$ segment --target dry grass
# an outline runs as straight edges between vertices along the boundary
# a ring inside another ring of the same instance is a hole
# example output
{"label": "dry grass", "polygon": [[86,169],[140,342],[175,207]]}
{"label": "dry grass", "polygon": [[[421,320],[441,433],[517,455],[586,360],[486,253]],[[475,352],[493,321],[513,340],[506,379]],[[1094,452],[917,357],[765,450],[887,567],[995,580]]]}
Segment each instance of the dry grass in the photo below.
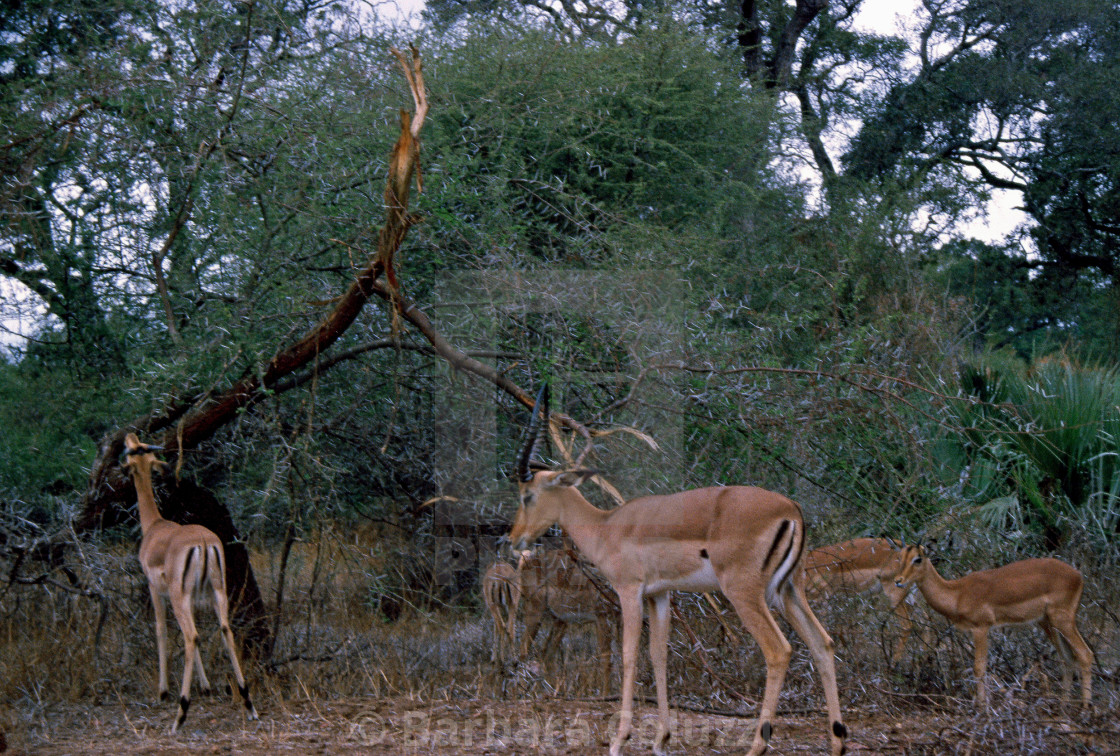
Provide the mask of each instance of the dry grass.
{"label": "dry grass", "polygon": [[[617,702],[617,674],[609,690],[600,690],[592,628],[570,631],[559,664],[497,667],[490,662],[490,619],[478,605],[422,610],[414,604],[391,623],[373,609],[395,556],[373,537],[329,532],[294,547],[288,563],[284,603],[272,664],[248,663],[262,724],[245,723],[233,700],[224,694],[196,701],[180,738],[167,735],[174,706],[155,703],[156,651],[145,587],[131,548],[85,548],[80,577],[106,597],[100,602],[50,584],[14,587],[0,598],[0,728],[14,752],[163,752],[207,746],[250,753],[276,750],[394,752],[411,745],[414,751],[469,754],[532,750],[585,753],[607,743]],[[1120,690],[1116,678],[1120,629],[1112,609],[1120,593],[1111,574],[1088,573],[1080,628],[1096,654],[1093,714],[1085,716],[1058,698],[1056,656],[1041,633],[1032,628],[996,630],[990,662],[992,709],[981,716],[972,713],[971,645],[919,602],[916,622],[928,622],[927,643],[916,635],[897,669],[888,663],[898,630],[882,596],[840,597],[817,610],[836,640],[842,700],[856,747],[871,753],[942,754],[1027,754],[1120,753]],[[671,699],[681,723],[675,746],[678,753],[737,752],[739,738],[747,736],[765,677],[761,655],[733,617],[724,625],[701,597],[678,597],[669,668]],[[823,697],[804,645],[794,640],[795,656],[783,693],[774,745],[778,753],[824,749]],[[201,611],[204,657],[215,683],[229,676],[211,613]],[[280,574],[278,549],[253,553],[254,566],[266,598],[273,598]],[[630,752],[643,753],[652,734],[652,706],[641,709],[644,724]],[[644,658],[639,673],[640,695],[653,696],[650,666]],[[181,649],[171,659],[173,685],[182,669]]]}

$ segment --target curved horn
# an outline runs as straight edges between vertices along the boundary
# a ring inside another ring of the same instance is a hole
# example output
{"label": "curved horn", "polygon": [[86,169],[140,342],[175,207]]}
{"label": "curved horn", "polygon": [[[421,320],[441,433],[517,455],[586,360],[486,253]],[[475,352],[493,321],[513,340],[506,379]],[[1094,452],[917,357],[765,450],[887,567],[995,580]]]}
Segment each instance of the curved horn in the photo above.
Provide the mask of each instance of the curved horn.
{"label": "curved horn", "polygon": [[125,455],[129,456],[152,453],[160,451],[164,451],[164,447],[162,446],[151,444],[143,444],[139,447],[134,449],[126,449],[124,453]]}
{"label": "curved horn", "polygon": [[[548,418],[548,386],[546,382],[541,388],[534,402],[532,413],[527,435],[527,441],[518,459],[517,472],[518,479],[523,482],[530,482],[533,476],[529,468],[529,464],[539,445],[541,434],[541,417]],[[543,410],[538,414],[538,407]]]}

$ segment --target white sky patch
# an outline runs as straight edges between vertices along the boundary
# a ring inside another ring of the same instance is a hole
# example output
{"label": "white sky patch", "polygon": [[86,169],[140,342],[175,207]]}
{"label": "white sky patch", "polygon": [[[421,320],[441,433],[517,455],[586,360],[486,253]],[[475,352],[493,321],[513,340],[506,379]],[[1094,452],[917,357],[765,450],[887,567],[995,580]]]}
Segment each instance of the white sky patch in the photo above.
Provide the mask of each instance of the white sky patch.
{"label": "white sky patch", "polygon": [[960,229],[966,238],[974,238],[995,245],[1003,244],[1029,221],[1029,216],[1019,208],[1022,202],[1021,192],[1014,190],[997,189],[991,191],[991,198],[975,217],[962,224]]}
{"label": "white sky patch", "polygon": [[421,26],[420,14],[426,6],[424,0],[367,0],[364,4],[375,16],[391,22],[404,21],[412,30],[419,30]]}
{"label": "white sky patch", "polygon": [[914,0],[863,0],[859,10],[853,22],[853,29],[858,32],[894,35],[901,35],[909,27],[917,13],[918,3]]}
{"label": "white sky patch", "polygon": [[47,311],[40,298],[23,284],[11,278],[0,276],[0,360],[9,359],[19,354],[27,345],[29,339],[33,337],[47,315]]}

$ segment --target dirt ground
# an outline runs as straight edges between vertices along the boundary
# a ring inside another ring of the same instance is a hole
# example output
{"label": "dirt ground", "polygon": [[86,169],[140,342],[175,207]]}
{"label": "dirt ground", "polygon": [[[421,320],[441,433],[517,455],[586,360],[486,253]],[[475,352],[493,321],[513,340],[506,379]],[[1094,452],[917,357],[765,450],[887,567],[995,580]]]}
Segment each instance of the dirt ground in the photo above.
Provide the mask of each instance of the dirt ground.
{"label": "dirt ground", "polygon": [[[372,699],[321,701],[261,701],[261,721],[247,723],[229,698],[196,698],[182,732],[172,737],[167,730],[175,711],[172,703],[153,705],[124,701],[94,706],[47,706],[18,718],[19,724],[6,733],[8,754],[270,754],[274,753],[443,754],[573,754],[604,753],[616,721],[617,701],[529,700],[524,701]],[[1120,754],[1120,726],[1112,712],[1083,716],[1055,702],[1013,707],[978,717],[938,712],[936,707],[904,717],[848,710],[845,720],[851,731],[849,754]],[[744,754],[754,733],[753,716],[674,710],[674,731],[670,754]],[[827,754],[824,712],[778,712],[770,754]],[[649,753],[656,726],[655,706],[643,702],[636,713],[636,731],[626,752],[633,754]]]}

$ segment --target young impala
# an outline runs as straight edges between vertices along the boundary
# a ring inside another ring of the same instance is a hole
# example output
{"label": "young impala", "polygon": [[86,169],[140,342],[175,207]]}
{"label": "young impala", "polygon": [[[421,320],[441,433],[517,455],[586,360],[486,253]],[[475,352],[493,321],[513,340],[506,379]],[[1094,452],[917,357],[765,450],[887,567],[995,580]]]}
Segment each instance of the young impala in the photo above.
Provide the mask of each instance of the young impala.
{"label": "young impala", "polygon": [[1063,690],[1068,696],[1072,683],[1072,656],[1076,657],[1080,677],[1083,706],[1088,707],[1091,701],[1091,669],[1093,654],[1077,629],[1076,616],[1083,588],[1082,574],[1075,568],[1057,559],[1047,558],[1018,561],[998,568],[974,572],[954,580],[946,580],[936,570],[920,546],[909,546],[904,550],[902,567],[894,582],[901,588],[915,583],[928,604],[958,627],[972,633],[975,647],[974,672],[976,679],[976,702],[979,707],[987,705],[986,674],[989,629],[1008,624],[1038,623],[1055,646],[1063,660]]}
{"label": "young impala", "polygon": [[655,753],[662,753],[670,735],[666,672],[671,590],[725,593],[744,625],[760,645],[767,664],[766,688],[750,754],[756,756],[768,748],[778,697],[791,657],[791,647],[770,610],[777,607],[808,645],[822,679],[831,725],[829,732],[831,755],[841,756],[847,731],[841,719],[831,639],[814,615],[805,598],[803,565],[804,529],[801,507],[782,495],[751,487],[715,487],[637,498],[610,512],[595,508],[576,488],[595,472],[581,469],[561,471],[531,469],[530,462],[539,443],[542,418],[549,423],[547,392],[543,388],[534,407],[527,442],[518,459],[520,504],[510,537],[514,549],[525,549],[551,526],[558,523],[586,559],[595,565],[616,591],[621,608],[623,673],[620,724],[610,746],[611,756],[618,756],[632,731],[634,680],[644,606],[649,608],[650,652],[656,684],[660,724],[654,743]]}
{"label": "young impala", "polygon": [[524,630],[521,640],[521,658],[526,659],[543,620],[550,620],[551,624],[542,656],[547,661],[552,659],[570,625],[594,623],[598,647],[600,685],[605,692],[609,687],[611,640],[609,622],[614,611],[611,603],[566,549],[548,549],[527,553],[519,564]]}
{"label": "young impala", "polygon": [[902,635],[892,655],[892,662],[897,664],[901,659],[913,625],[905,599],[911,589],[896,586],[894,580],[902,566],[902,549],[887,538],[859,538],[811,550],[806,556],[807,592],[810,598],[827,597],[838,592],[861,593],[880,588],[888,598],[890,605],[902,628]]}
{"label": "young impala", "polygon": [[154,454],[160,447],[142,444],[132,432],[125,439],[126,465],[134,481],[142,533],[139,559],[148,581],[155,617],[159,667],[159,692],[161,701],[168,699],[166,611],[163,598],[168,597],[183,635],[185,652],[178,713],[171,729],[174,734],[182,724],[189,708],[192,670],[197,669],[201,689],[206,695],[210,690],[197,645],[198,636],[193,617],[193,603],[196,595],[208,585],[238,688],[250,720],[258,719],[239,663],[233,634],[228,621],[228,603],[225,588],[225,558],[222,543],[213,532],[200,525],[181,525],[162,518],[155,501],[151,475],[153,467],[165,465]]}

